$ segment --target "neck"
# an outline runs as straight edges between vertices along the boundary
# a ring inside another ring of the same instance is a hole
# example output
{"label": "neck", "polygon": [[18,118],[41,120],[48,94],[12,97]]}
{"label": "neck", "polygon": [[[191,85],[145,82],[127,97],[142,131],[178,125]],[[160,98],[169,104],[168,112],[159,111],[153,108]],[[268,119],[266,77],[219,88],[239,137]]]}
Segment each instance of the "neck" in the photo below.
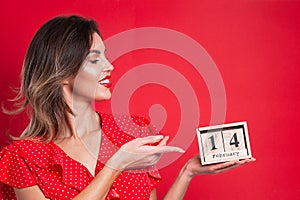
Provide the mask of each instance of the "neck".
{"label": "neck", "polygon": [[74,115],[67,113],[68,124],[67,127],[66,133],[64,137],[72,137],[76,139],[81,138],[82,138],[87,134],[95,131],[100,130],[99,117],[93,108],[92,103],[82,102],[76,102],[76,104],[73,103],[71,107],[73,111]]}
{"label": "neck", "polygon": [[66,125],[66,131],[62,138],[71,137],[78,139],[83,137],[87,134],[101,129],[100,126],[100,121],[99,116],[95,112],[93,108],[93,101],[87,101],[79,97],[76,97],[72,92],[72,88],[67,83],[63,88],[64,92],[64,96],[66,100],[68,105],[72,110],[74,114],[66,113],[67,120],[68,122]]}

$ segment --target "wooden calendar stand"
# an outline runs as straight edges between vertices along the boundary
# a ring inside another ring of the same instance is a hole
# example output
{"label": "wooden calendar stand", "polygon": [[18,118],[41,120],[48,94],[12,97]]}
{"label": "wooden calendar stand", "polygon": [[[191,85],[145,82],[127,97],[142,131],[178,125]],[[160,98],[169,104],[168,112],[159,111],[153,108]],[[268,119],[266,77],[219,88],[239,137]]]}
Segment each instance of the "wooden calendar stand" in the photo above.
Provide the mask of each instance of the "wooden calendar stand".
{"label": "wooden calendar stand", "polygon": [[247,124],[246,122],[238,122],[234,123],[214,126],[204,127],[199,128],[195,131],[197,131],[198,142],[200,151],[200,156],[202,165],[217,163],[233,160],[239,159],[252,158],[251,152]]}

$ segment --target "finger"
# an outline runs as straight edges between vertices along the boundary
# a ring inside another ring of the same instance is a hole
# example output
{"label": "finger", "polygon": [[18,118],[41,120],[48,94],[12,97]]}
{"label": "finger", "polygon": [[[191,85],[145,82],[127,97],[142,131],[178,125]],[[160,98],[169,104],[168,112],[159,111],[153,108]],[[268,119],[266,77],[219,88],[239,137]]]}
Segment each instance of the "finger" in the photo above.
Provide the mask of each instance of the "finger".
{"label": "finger", "polygon": [[169,136],[165,136],[159,143],[157,146],[165,146],[166,145],[169,138]]}
{"label": "finger", "polygon": [[239,166],[240,165],[243,165],[248,163],[253,162],[257,159],[254,158],[248,158],[250,159],[245,159],[238,161]]}
{"label": "finger", "polygon": [[246,160],[250,161],[248,162],[252,162],[256,161],[256,158],[252,157]]}
{"label": "finger", "polygon": [[252,162],[248,159],[243,159],[245,160],[241,160],[237,162],[237,164],[242,165],[246,164],[247,163]]}
{"label": "finger", "polygon": [[225,163],[216,164],[213,166],[211,167],[213,167],[213,171],[219,170],[222,169],[235,165],[238,161],[239,160],[232,160],[234,161],[223,162]]}
{"label": "finger", "polygon": [[158,135],[154,136],[150,136],[141,138],[139,138],[140,145],[151,144],[158,142],[162,140],[164,136],[162,135]]}
{"label": "finger", "polygon": [[252,157],[250,159],[252,162],[257,160],[255,159],[257,158]]}
{"label": "finger", "polygon": [[182,149],[182,148],[174,146],[160,146],[155,148],[158,148],[156,152],[157,153],[161,153],[176,152],[183,153],[186,151]]}
{"label": "finger", "polygon": [[232,166],[221,169],[215,170],[215,172],[216,174],[231,170],[238,167],[239,166],[241,166],[239,164],[236,164],[232,165]]}
{"label": "finger", "polygon": [[248,159],[238,160],[237,160],[225,163],[222,163],[224,167],[224,168],[215,169],[215,173],[219,173],[231,170],[240,166],[246,164],[250,162],[253,162],[257,159],[253,158]]}

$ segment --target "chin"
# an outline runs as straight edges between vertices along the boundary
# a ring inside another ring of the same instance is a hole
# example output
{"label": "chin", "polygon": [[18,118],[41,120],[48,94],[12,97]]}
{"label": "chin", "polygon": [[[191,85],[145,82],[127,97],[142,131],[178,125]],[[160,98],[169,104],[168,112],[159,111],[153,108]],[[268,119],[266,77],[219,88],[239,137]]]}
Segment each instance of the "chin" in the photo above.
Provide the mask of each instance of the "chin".
{"label": "chin", "polygon": [[103,94],[99,95],[101,94],[95,96],[95,101],[104,101],[112,99],[111,98],[111,93],[110,92],[108,93]]}

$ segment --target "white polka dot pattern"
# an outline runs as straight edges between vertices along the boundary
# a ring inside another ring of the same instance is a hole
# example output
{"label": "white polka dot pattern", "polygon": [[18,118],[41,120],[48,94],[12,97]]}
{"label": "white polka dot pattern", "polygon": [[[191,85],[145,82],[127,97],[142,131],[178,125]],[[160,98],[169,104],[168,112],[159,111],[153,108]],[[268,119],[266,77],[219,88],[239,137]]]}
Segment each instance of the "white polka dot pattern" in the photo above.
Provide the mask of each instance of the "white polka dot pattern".
{"label": "white polka dot pattern", "polygon": [[[53,142],[45,143],[36,141],[23,140],[19,141],[14,141],[11,145],[4,147],[0,153],[0,172],[1,190],[2,198],[6,200],[12,200],[16,199],[13,188],[23,188],[35,185],[37,184],[47,198],[63,200],[72,199],[90,183],[94,178],[88,170],[80,163],[71,158]],[[117,151],[120,146],[137,137],[142,137],[155,134],[154,128],[149,129],[149,123],[146,119],[139,117],[128,117],[120,116],[115,119],[111,115],[101,114],[103,135],[102,136],[101,148],[96,168],[96,175],[103,167],[105,162]],[[125,171],[120,174],[114,182],[108,194],[106,199],[149,199],[151,191],[161,179],[160,175],[155,167],[146,169]],[[132,120],[139,126],[137,131],[136,127],[130,127],[128,120]],[[116,125],[122,123],[122,130]]]}

